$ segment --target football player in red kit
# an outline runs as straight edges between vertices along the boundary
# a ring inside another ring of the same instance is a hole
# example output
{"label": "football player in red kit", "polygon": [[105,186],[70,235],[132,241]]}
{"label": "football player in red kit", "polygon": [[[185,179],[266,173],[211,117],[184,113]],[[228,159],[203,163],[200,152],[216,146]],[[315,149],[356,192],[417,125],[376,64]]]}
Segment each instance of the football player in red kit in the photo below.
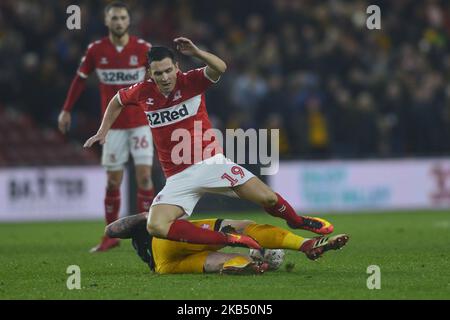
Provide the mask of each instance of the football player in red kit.
{"label": "football player in red kit", "polygon": [[[142,107],[147,115],[163,170],[167,178],[165,186],[155,198],[148,215],[147,228],[150,234],[157,237],[172,240],[200,244],[245,246],[259,249],[259,244],[249,236],[226,233],[200,228],[183,218],[191,215],[196,204],[205,192],[218,193],[249,200],[263,207],[269,214],[284,219],[291,228],[308,230],[320,234],[327,234],[333,232],[333,226],[323,219],[298,215],[285,199],[273,191],[257,177],[243,167],[225,158],[211,131],[211,126],[206,109],[204,93],[211,85],[217,82],[226,69],[226,63],[216,56],[200,49],[187,38],[180,37],[174,40],[180,53],[201,59],[207,66],[184,73],[180,72],[173,53],[168,47],[153,47],[149,53],[150,79],[144,81],[122,90],[111,100],[97,134],[86,141],[85,147],[89,147],[98,140],[102,145],[111,125],[123,109]],[[188,148],[181,153],[177,151],[180,139],[188,137]],[[209,135],[209,139],[201,138]]]}
{"label": "football player in red kit", "polygon": [[[66,133],[69,129],[71,122],[71,111],[75,103],[85,87],[86,78],[95,70],[99,80],[102,114],[106,110],[108,103],[118,90],[144,80],[148,66],[147,54],[151,47],[149,43],[134,36],[129,35],[128,30],[130,23],[130,17],[128,8],[123,2],[115,1],[105,6],[105,24],[109,30],[109,35],[89,45],[73,81],[58,119],[58,125],[61,132]],[[104,202],[106,224],[109,224],[117,219],[120,211],[120,187],[123,177],[123,170],[131,152],[134,161],[138,188],[137,197],[137,204],[139,211],[148,211],[154,196],[151,169],[153,157],[153,143],[146,116],[141,108],[127,108],[112,124],[102,151],[102,164],[105,168],[107,173],[107,184]],[[90,250],[92,252],[105,251],[118,245],[120,240],[104,236],[100,244]]]}

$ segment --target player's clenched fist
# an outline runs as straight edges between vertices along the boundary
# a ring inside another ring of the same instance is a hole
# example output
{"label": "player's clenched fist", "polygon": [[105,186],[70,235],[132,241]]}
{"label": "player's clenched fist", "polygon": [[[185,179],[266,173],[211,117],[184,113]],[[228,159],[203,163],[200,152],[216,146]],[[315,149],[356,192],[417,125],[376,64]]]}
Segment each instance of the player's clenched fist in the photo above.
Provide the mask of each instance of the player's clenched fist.
{"label": "player's clenched fist", "polygon": [[85,143],[83,147],[87,148],[92,146],[97,140],[102,146],[105,142],[105,137],[102,135],[96,134],[88,139]]}

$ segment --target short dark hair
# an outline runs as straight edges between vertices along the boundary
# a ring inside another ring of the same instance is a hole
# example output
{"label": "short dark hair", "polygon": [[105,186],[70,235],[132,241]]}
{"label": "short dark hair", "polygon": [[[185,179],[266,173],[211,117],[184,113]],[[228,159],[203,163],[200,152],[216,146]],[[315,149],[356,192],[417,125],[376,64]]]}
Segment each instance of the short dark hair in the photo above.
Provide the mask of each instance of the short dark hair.
{"label": "short dark hair", "polygon": [[126,10],[128,14],[129,15],[130,15],[130,11],[129,8],[126,3],[125,3],[121,1],[113,1],[111,2],[105,6],[104,12],[105,16],[110,10],[110,9],[115,8],[121,8]]}
{"label": "short dark hair", "polygon": [[170,48],[162,46],[153,46],[149,52],[148,53],[148,64],[149,64],[154,61],[160,61],[166,58],[170,58],[175,64],[176,60],[174,52],[170,49]]}

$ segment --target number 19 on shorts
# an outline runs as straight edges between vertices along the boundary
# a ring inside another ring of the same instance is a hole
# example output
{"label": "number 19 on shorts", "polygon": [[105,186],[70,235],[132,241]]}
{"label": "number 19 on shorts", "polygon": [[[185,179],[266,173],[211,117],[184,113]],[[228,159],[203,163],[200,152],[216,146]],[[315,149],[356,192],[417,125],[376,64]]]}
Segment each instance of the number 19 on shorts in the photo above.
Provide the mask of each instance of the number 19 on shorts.
{"label": "number 19 on shorts", "polygon": [[237,166],[233,166],[231,169],[231,175],[227,173],[225,173],[220,177],[223,179],[227,179],[230,183],[231,188],[237,184],[239,180],[233,176],[240,176],[241,179],[245,177],[245,174],[241,167]]}

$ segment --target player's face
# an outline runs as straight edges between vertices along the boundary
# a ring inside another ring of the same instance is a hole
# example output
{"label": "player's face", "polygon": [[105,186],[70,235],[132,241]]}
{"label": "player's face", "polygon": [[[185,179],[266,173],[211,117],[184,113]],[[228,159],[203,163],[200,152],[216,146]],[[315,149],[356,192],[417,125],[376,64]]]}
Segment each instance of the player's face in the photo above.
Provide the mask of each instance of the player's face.
{"label": "player's face", "polygon": [[122,8],[116,8],[112,7],[107,13],[105,17],[105,24],[113,35],[120,38],[127,33],[130,23],[130,18],[128,13],[126,9]]}
{"label": "player's face", "polygon": [[164,94],[169,94],[174,88],[176,84],[177,75],[178,69],[178,64],[173,62],[173,60],[169,58],[165,58],[160,61],[154,61],[150,63],[150,75],[153,80],[157,85],[160,91]]}

